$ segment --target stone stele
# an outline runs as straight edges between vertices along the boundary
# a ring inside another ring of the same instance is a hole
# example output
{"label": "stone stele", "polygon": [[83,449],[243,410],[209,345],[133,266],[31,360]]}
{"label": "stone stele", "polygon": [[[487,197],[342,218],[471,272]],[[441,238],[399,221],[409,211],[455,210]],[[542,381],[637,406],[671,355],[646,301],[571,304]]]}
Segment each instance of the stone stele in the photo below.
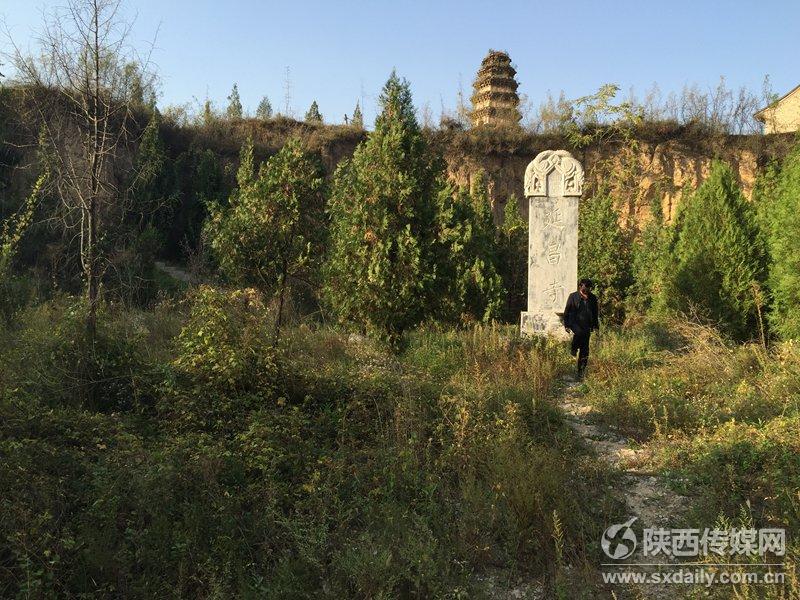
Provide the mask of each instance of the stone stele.
{"label": "stone stele", "polygon": [[575,290],[577,285],[578,219],[578,206],[583,187],[584,177],[582,166],[569,152],[562,150],[549,150],[540,153],[526,168],[524,183],[525,194],[529,202],[528,296],[527,311],[521,313],[520,327],[522,335],[553,335],[560,338],[568,337],[563,325],[563,312],[568,294]]}

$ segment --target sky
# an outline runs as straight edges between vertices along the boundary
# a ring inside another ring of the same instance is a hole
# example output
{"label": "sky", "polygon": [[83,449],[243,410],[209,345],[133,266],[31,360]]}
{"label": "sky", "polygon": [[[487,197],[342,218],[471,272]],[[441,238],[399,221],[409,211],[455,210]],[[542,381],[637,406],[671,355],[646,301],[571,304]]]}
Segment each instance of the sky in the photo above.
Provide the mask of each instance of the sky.
{"label": "sky", "polygon": [[[207,97],[222,109],[233,84],[237,83],[245,110],[253,114],[262,96],[267,95],[276,111],[285,112],[286,72],[289,67],[290,113],[300,118],[315,99],[326,121],[340,123],[361,99],[368,124],[376,115],[378,93],[393,69],[410,81],[417,108],[427,105],[434,116],[456,107],[459,84],[467,97],[480,62],[490,48],[508,51],[518,71],[519,90],[536,107],[549,93],[574,98],[590,94],[606,83],[616,83],[626,92],[632,87],[640,96],[656,82],[664,94],[695,82],[703,89],[713,88],[724,75],[729,87],[745,86],[759,93],[768,74],[774,91],[782,95],[800,83],[800,0],[723,1],[699,0],[516,1],[512,2],[374,0],[370,2],[286,0],[280,2],[249,0],[125,0],[126,17],[135,20],[130,41],[144,54],[156,39],[150,56],[160,78],[159,106],[186,104],[195,111]],[[34,33],[41,28],[43,11],[60,3],[37,0],[0,0],[0,19],[17,44],[34,49]],[[1,36],[0,51],[9,49],[6,37]]]}

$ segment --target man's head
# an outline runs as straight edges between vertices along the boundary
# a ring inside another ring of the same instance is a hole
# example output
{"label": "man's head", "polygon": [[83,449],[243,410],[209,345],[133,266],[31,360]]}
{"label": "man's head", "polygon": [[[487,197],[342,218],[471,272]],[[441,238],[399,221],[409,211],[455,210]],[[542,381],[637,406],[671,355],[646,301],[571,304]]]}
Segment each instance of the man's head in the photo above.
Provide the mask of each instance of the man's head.
{"label": "man's head", "polygon": [[588,295],[591,291],[593,287],[593,282],[588,278],[584,278],[579,281],[578,288],[579,292],[584,296]]}

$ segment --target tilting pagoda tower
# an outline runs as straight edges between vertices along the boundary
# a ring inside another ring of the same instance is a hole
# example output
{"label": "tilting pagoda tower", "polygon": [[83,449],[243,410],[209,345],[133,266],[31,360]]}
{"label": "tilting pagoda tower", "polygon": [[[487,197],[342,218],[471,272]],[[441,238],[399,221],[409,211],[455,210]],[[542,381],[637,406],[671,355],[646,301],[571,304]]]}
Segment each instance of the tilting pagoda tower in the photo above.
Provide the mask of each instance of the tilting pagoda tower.
{"label": "tilting pagoda tower", "polygon": [[473,126],[488,125],[512,125],[517,124],[521,117],[518,107],[520,101],[517,92],[518,84],[515,79],[516,71],[512,66],[510,57],[507,52],[490,50],[488,54],[483,60],[474,83],[474,92],[471,99],[472,105],[471,119]]}

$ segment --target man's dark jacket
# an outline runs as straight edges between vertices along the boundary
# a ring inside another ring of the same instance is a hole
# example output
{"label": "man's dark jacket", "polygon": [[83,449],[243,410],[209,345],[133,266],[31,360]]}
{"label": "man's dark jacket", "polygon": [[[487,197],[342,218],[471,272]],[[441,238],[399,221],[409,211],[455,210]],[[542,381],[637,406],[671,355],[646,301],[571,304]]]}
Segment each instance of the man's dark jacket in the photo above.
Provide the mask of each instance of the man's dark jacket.
{"label": "man's dark jacket", "polygon": [[593,293],[589,292],[588,297],[585,301],[588,306],[589,312],[588,319],[582,319],[580,315],[582,298],[579,291],[575,291],[570,294],[567,301],[564,313],[564,326],[577,334],[588,333],[592,330],[599,328],[599,311],[597,298]]}

